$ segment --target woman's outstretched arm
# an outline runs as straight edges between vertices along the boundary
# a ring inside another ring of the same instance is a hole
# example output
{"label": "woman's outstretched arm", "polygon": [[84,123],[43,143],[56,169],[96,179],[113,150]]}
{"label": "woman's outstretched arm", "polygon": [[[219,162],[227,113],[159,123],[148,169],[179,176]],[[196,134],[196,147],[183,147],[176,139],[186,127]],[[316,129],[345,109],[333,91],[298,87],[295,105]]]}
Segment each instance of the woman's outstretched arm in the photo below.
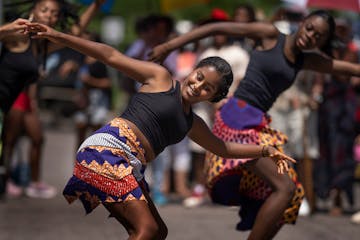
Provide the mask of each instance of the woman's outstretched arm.
{"label": "woman's outstretched arm", "polygon": [[225,142],[214,135],[210,130],[204,121],[198,116],[194,113],[194,120],[192,129],[189,133],[189,137],[195,142],[204,148],[219,156],[227,158],[256,158],[269,157],[276,161],[278,168],[279,173],[284,173],[284,171],[288,170],[288,162],[296,163],[296,161],[290,157],[282,153],[271,146],[264,146],[252,144],[242,144],[231,142]]}
{"label": "woman's outstretched arm", "polygon": [[235,36],[243,36],[254,39],[258,40],[259,39],[276,37],[279,32],[273,24],[259,22],[249,23],[223,22],[208,24],[195,28],[189,32],[157,46],[155,47],[149,55],[149,60],[156,62],[162,62],[170,52],[187,44],[188,43],[213,35],[217,34],[221,34]]}
{"label": "woman's outstretched arm", "polygon": [[38,23],[31,23],[26,25],[28,26],[27,31],[35,34],[31,38],[45,38],[57,44],[71,48],[84,54],[92,57],[106,64],[119,70],[133,79],[138,81],[143,84],[149,84],[149,80],[170,79],[171,77],[167,70],[161,66],[150,62],[137,60],[126,56],[114,48],[108,45],[84,39],[68,34],[57,31],[48,26]]}
{"label": "woman's outstretched arm", "polygon": [[79,19],[79,22],[71,27],[71,32],[73,35],[80,36],[82,32],[86,29],[96,13],[97,13],[102,4],[106,1],[104,0],[94,0],[92,4],[90,4],[87,8],[81,15]]}
{"label": "woman's outstretched arm", "polygon": [[340,74],[354,76],[360,76],[360,64],[350,62],[341,60],[334,59],[325,55],[320,54],[316,52],[309,52],[304,54],[304,64],[303,68],[306,69],[317,71],[323,73],[336,74]]}

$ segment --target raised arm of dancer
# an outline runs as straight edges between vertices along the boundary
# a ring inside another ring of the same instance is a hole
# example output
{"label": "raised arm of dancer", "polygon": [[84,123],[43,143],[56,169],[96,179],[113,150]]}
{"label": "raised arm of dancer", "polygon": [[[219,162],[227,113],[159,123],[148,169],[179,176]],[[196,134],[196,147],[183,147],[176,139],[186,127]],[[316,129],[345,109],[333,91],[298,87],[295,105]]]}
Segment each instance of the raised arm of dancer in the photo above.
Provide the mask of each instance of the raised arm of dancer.
{"label": "raised arm of dancer", "polygon": [[271,146],[264,146],[252,144],[242,144],[231,142],[225,142],[214,135],[210,130],[204,121],[198,116],[194,113],[194,120],[193,125],[188,135],[195,142],[204,148],[219,156],[226,158],[256,158],[269,157],[276,161],[278,168],[278,173],[284,173],[284,170],[288,170],[288,162],[296,163],[295,160],[282,153]]}
{"label": "raised arm of dancer", "polygon": [[[57,31],[48,26],[37,23],[26,24],[28,25],[28,31],[35,33],[32,38],[45,38],[55,43],[71,48],[84,54],[92,57],[108,65],[117,69],[132,78],[145,85],[150,85],[150,87],[154,87],[155,80],[162,80],[166,79],[170,81],[171,77],[167,70],[161,66],[151,62],[137,60],[126,56],[114,48],[108,45],[91,41]],[[159,89],[152,88],[151,91],[155,91]]]}
{"label": "raised arm of dancer", "polygon": [[92,4],[82,13],[77,24],[74,24],[71,28],[71,33],[74,35],[79,36],[88,26],[90,22],[101,6],[105,1],[106,0],[94,0]]}
{"label": "raised arm of dancer", "polygon": [[0,42],[4,38],[10,35],[18,32],[22,32],[26,30],[27,26],[25,25],[30,22],[28,20],[19,18],[19,19],[16,20],[10,23],[5,24],[1,26],[0,27]]}
{"label": "raised arm of dancer", "polygon": [[223,22],[208,24],[195,28],[191,31],[187,33],[177,37],[169,41],[159,45],[155,47],[149,55],[149,60],[157,62],[162,62],[170,52],[187,44],[188,43],[204,38],[211,35],[220,34],[228,35],[233,36],[245,36],[257,40],[265,38],[275,38],[279,33],[275,26],[269,23],[258,22],[250,23]]}
{"label": "raised arm of dancer", "polygon": [[309,53],[304,53],[304,63],[303,68],[306,69],[312,70],[324,73],[335,74],[341,74],[355,76],[360,76],[360,64],[350,62],[341,60],[334,59],[325,55],[322,55],[316,52],[307,52]]}

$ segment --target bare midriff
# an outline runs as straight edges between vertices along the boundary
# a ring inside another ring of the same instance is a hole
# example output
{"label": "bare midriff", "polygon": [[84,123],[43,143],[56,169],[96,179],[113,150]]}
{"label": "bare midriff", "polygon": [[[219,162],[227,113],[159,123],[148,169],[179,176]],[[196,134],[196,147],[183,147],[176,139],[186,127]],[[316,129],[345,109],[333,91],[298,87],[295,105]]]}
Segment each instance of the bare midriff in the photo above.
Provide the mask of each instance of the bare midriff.
{"label": "bare midriff", "polygon": [[138,128],[136,125],[129,121],[123,118],[122,118],[129,126],[135,134],[136,135],[145,151],[145,156],[146,162],[149,162],[155,158],[155,154],[151,145],[147,139],[144,135]]}

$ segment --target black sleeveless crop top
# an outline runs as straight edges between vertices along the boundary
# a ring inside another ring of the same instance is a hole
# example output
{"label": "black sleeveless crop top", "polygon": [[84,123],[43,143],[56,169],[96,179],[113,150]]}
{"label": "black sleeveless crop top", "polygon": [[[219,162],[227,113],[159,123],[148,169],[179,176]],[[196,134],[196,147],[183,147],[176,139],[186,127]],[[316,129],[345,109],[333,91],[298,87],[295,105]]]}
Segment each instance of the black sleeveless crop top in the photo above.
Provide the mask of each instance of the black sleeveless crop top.
{"label": "black sleeveless crop top", "polygon": [[191,108],[189,113],[185,113],[183,109],[181,92],[180,91],[180,83],[176,81],[176,85],[172,87],[168,92],[148,93],[138,92],[132,97],[128,106],[121,116],[122,118],[126,119],[135,124],[151,144],[156,155],[163,151],[166,146],[180,142],[186,135],[192,126],[193,120],[193,113]]}
{"label": "black sleeveless crop top", "polygon": [[36,58],[32,52],[31,43],[28,48],[23,52],[11,52],[6,48],[2,46],[0,57],[0,108],[3,112],[7,112],[11,107],[13,103],[24,87],[38,79],[38,71],[39,65]]}
{"label": "black sleeveless crop top", "polygon": [[298,72],[301,68],[303,64],[303,56],[302,54],[297,58],[295,63],[292,63],[287,60],[284,54],[284,47],[286,35],[280,33],[279,37],[276,44],[272,49],[261,51],[253,50],[251,54],[250,61],[248,65],[244,79],[240,83],[234,94],[235,97],[242,99],[265,112],[269,110],[280,94],[292,85]]}

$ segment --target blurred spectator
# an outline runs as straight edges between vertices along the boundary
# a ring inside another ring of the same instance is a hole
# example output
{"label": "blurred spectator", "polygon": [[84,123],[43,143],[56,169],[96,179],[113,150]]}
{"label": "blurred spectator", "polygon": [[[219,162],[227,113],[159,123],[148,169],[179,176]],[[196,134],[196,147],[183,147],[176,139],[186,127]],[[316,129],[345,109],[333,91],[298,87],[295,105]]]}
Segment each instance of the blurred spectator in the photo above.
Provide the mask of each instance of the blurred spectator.
{"label": "blurred spectator", "polygon": [[[241,23],[248,23],[257,21],[256,18],[255,10],[253,6],[247,3],[243,3],[245,4],[240,4],[234,9],[233,16],[233,21]],[[255,46],[255,42],[252,40],[248,38],[244,37],[235,37],[237,38],[231,37],[233,38],[230,38],[233,43],[238,44],[249,53]]]}
{"label": "blurred spectator", "polygon": [[[344,191],[351,206],[354,202],[353,188],[355,164],[353,156],[353,145],[356,134],[355,129],[355,94],[354,89],[351,85],[351,77],[344,75],[324,75],[323,97],[323,101],[320,105],[319,112],[320,159],[316,163],[316,172],[315,177],[316,191],[320,198],[330,198],[332,206],[329,213],[332,215],[341,215],[343,210],[342,195]],[[332,53],[335,59],[358,62],[357,50],[352,42],[351,24],[343,19],[336,19],[336,34],[339,40],[336,44]]]}
{"label": "blurred spectator", "polygon": [[[353,150],[354,156],[355,162],[356,160],[357,167],[355,173],[355,177],[356,179],[360,179],[360,138],[359,131],[357,131],[357,135],[358,134],[355,140]],[[360,211],[359,211],[355,213],[351,216],[351,222],[356,224],[360,224]]]}
{"label": "blurred spectator", "polygon": [[[174,31],[174,23],[172,18],[166,15],[151,14],[144,17],[138,19],[135,24],[135,32],[137,33],[138,37],[128,48],[125,53],[127,56],[132,57],[137,59],[146,60],[149,53],[153,47],[167,40]],[[176,69],[176,62],[177,52],[175,51],[169,55],[163,64],[171,73],[175,73]],[[130,79],[125,78],[127,77],[122,77],[122,86],[127,92],[130,96],[137,91],[138,86]]]}
{"label": "blurred spectator", "polygon": [[301,22],[307,13],[306,9],[296,7],[295,5],[287,5],[283,6],[280,6],[275,12],[272,17],[270,21],[274,23],[274,24],[279,30],[285,34],[290,34],[295,32],[298,28],[299,22]]}

